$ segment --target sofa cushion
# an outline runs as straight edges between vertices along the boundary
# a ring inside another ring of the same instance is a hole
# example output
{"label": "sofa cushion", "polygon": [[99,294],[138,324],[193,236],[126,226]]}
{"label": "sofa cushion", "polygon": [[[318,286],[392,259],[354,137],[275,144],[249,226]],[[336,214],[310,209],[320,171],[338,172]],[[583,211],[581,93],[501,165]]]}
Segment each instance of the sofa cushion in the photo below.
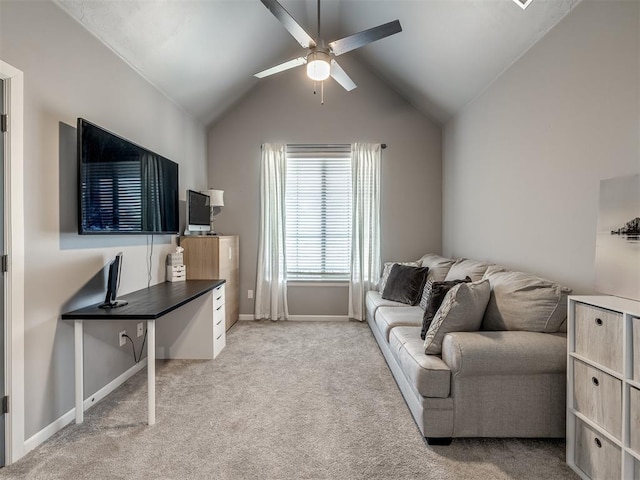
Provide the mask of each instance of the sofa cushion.
{"label": "sofa cushion", "polygon": [[449,396],[451,378],[450,369],[438,355],[425,355],[423,343],[419,335],[421,327],[394,327],[389,338],[392,353],[400,365],[405,376],[416,392],[425,397],[445,398]]}
{"label": "sofa cushion", "polygon": [[389,333],[392,328],[399,326],[420,326],[422,322],[422,310],[417,306],[410,306],[404,305],[399,307],[395,306],[389,307],[379,307],[374,317],[374,321],[379,330],[383,335],[385,340],[389,342]]}
{"label": "sofa cushion", "polygon": [[417,305],[421,298],[428,271],[428,267],[417,267],[397,264],[392,267],[382,295],[383,299],[395,301],[411,305]]}
{"label": "sofa cushion", "polygon": [[422,267],[429,267],[429,272],[426,280],[439,281],[443,281],[452,265],[454,264],[455,260],[437,255],[433,254],[426,254],[418,261]]}
{"label": "sofa cushion", "polygon": [[481,280],[488,268],[491,264],[483,262],[461,258],[456,260],[449,270],[445,278],[445,281],[463,279],[468,276],[475,282]]}
{"label": "sofa cushion", "polygon": [[421,266],[419,262],[385,262],[383,268],[381,278],[378,287],[379,294],[383,294],[388,278],[391,272],[393,266],[397,264],[417,267]]}
{"label": "sofa cushion", "polygon": [[567,313],[567,296],[571,290],[556,283],[533,275],[521,272],[500,270],[496,268],[489,268],[484,278],[489,280],[492,290],[482,324],[483,330],[515,330],[550,333],[558,331],[564,323]]}
{"label": "sofa cushion", "polygon": [[459,283],[466,282],[471,282],[471,278],[467,276],[464,280],[455,280],[447,282],[433,282],[431,285],[431,289],[426,295],[427,299],[423,319],[421,335],[421,339],[424,340],[427,332],[437,311],[440,307],[448,291],[453,287]]}
{"label": "sofa cushion", "polygon": [[490,296],[490,285],[488,279],[472,283],[461,283],[451,288],[446,295],[441,306],[438,310],[425,337],[424,344],[425,354],[440,354],[442,350],[442,340],[447,333],[454,332],[476,331],[480,328],[485,310]]}
{"label": "sofa cushion", "polygon": [[376,312],[379,307],[383,306],[398,307],[402,307],[407,305],[401,303],[383,299],[381,295],[378,291],[374,290],[369,290],[365,295],[365,303],[367,311],[370,313],[372,318],[374,318]]}

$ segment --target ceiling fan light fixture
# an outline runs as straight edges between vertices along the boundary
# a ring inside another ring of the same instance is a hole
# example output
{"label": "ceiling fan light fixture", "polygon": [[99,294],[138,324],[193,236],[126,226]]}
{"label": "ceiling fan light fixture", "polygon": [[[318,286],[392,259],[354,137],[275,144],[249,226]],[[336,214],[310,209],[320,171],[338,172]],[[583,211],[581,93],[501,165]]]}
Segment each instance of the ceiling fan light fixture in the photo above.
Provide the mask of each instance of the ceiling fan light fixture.
{"label": "ceiling fan light fixture", "polygon": [[328,53],[322,52],[312,52],[307,57],[307,74],[309,78],[315,81],[323,81],[329,78],[331,71],[330,61],[331,59]]}

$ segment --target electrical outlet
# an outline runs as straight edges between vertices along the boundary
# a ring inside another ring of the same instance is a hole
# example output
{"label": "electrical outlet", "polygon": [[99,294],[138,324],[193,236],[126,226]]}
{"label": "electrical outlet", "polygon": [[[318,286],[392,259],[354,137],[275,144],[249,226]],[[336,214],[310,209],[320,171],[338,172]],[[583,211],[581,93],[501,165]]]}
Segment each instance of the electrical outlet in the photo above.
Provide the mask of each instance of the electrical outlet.
{"label": "electrical outlet", "polygon": [[252,299],[253,297],[253,290],[248,290],[247,293],[247,297],[248,299]]}
{"label": "electrical outlet", "polygon": [[144,326],[143,322],[139,322],[137,325],[137,337],[141,337],[144,333]]}
{"label": "electrical outlet", "polygon": [[125,345],[126,345],[126,339],[125,334],[126,336],[126,330],[124,331],[119,332],[118,339],[119,337],[119,346],[121,347]]}

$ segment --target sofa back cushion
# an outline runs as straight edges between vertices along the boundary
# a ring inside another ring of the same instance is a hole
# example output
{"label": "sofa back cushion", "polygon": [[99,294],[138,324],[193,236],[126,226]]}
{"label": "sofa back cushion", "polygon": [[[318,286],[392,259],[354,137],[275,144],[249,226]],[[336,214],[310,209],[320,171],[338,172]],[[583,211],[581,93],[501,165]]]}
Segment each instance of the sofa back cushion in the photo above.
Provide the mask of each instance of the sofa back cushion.
{"label": "sofa back cushion", "polygon": [[428,267],[429,271],[427,281],[438,282],[444,281],[452,265],[454,264],[455,260],[437,255],[433,254],[426,254],[418,261],[422,267]]}
{"label": "sofa back cushion", "polygon": [[483,279],[483,276],[491,264],[488,263],[461,258],[455,261],[449,270],[445,278],[445,281],[459,280],[464,279],[468,276],[475,282]]}
{"label": "sofa back cushion", "polygon": [[559,331],[566,318],[567,312],[567,296],[571,290],[556,283],[527,273],[505,270],[498,267],[492,267],[487,270],[484,278],[489,280],[492,288],[490,298],[483,318],[482,329],[498,331],[503,330],[515,330],[550,333]]}

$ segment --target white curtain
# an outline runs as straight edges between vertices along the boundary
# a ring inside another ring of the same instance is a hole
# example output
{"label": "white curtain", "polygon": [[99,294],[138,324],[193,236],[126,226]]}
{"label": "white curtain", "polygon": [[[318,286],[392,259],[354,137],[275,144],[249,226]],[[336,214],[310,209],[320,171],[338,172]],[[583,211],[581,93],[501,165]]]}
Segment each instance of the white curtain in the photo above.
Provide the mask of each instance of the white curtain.
{"label": "white curtain", "polygon": [[365,320],[365,295],[367,291],[375,288],[380,275],[380,196],[381,144],[354,143],[352,147],[352,188],[353,202],[352,225],[351,274],[349,288],[349,317],[362,321]]}
{"label": "white curtain", "polygon": [[260,184],[260,219],[257,276],[255,304],[255,318],[276,320],[289,318],[288,312],[286,282],[285,229],[285,190],[286,168],[286,146],[281,144],[262,144],[262,150]]}

